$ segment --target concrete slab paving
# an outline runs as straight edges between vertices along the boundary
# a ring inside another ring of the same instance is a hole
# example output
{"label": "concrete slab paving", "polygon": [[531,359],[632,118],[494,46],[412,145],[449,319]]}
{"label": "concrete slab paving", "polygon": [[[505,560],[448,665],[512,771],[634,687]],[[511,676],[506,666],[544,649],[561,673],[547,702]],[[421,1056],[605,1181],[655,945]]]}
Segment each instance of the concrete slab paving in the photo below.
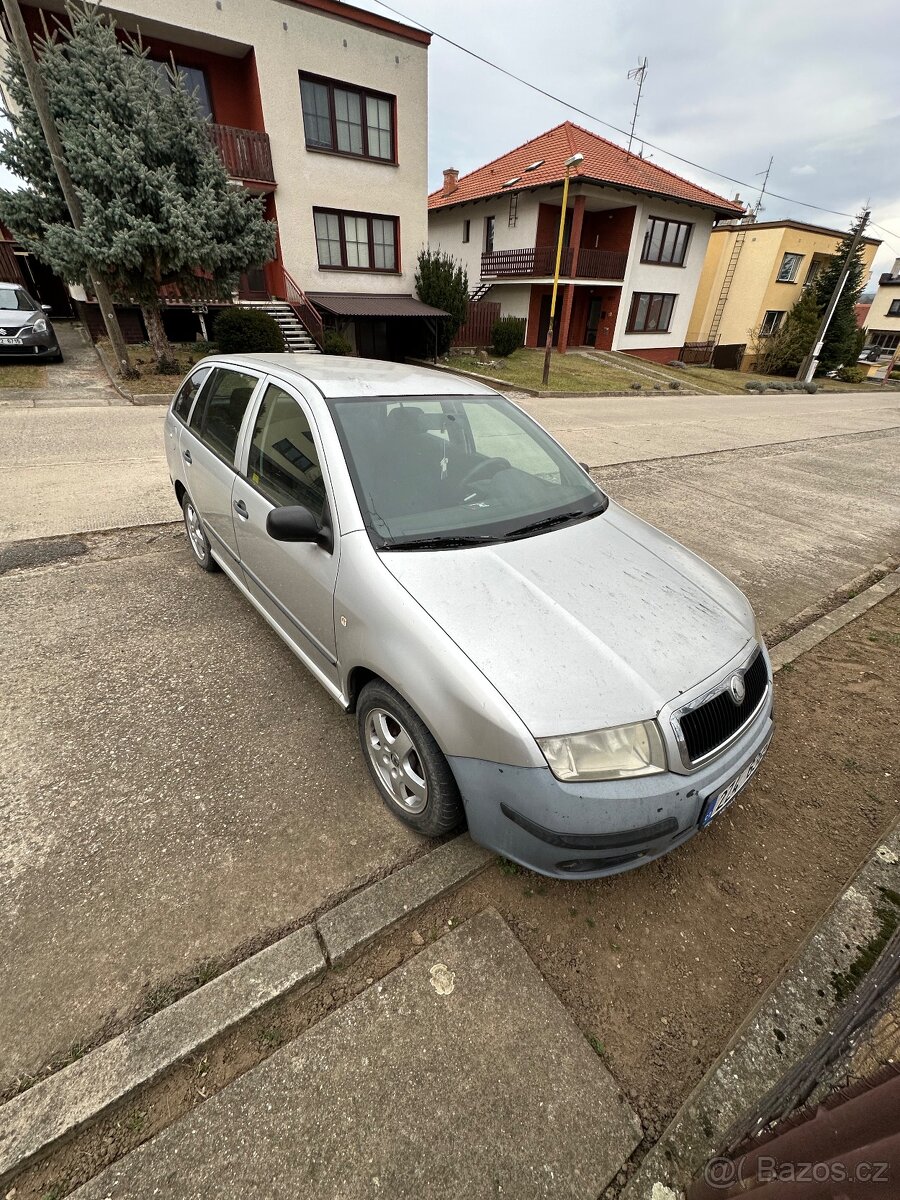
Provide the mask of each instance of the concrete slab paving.
{"label": "concrete slab paving", "polygon": [[610,1075],[496,911],[488,909],[433,945],[73,1194],[79,1200],[142,1200],[165,1195],[168,1200],[265,1200],[427,1196],[434,1200],[510,1196],[523,1200],[548,1196],[595,1200],[641,1138],[641,1126]]}
{"label": "concrete slab paving", "polygon": [[406,863],[430,846],[390,815],[374,791],[358,751],[354,722],[345,716],[224,576],[199,573],[182,548],[103,562],[89,557],[0,577],[0,662],[7,705],[0,736],[0,932],[4,969],[0,974],[0,1088],[98,1032],[104,1022],[129,1016],[147,991],[205,961],[230,958],[242,947],[254,949],[359,887]]}

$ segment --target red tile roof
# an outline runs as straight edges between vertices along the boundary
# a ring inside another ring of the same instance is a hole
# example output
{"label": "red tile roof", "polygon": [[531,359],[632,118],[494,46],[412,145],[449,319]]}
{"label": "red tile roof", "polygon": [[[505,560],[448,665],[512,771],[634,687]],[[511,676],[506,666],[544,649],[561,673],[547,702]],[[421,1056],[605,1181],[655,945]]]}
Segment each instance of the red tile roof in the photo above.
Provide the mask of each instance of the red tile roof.
{"label": "red tile roof", "polygon": [[[433,210],[500,194],[561,182],[564,177],[564,161],[577,152],[584,154],[584,161],[571,172],[570,178],[606,184],[713,208],[723,214],[734,215],[743,213],[744,207],[740,203],[726,199],[634,154],[586,129],[567,121],[459,179],[457,188],[446,195],[441,188],[429,195],[429,209]],[[504,189],[504,183],[518,177],[518,182]],[[542,163],[533,170],[525,171],[534,162]]]}

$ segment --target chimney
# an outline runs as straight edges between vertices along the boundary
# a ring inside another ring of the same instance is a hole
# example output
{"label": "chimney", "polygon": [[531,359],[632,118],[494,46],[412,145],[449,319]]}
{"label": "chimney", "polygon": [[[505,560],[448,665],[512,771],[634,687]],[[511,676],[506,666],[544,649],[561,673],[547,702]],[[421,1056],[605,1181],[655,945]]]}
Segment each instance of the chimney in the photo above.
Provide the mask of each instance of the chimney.
{"label": "chimney", "polygon": [[458,185],[459,171],[455,168],[449,168],[444,170],[443,175],[444,179],[443,184],[442,194],[446,196],[451,194],[457,190]]}

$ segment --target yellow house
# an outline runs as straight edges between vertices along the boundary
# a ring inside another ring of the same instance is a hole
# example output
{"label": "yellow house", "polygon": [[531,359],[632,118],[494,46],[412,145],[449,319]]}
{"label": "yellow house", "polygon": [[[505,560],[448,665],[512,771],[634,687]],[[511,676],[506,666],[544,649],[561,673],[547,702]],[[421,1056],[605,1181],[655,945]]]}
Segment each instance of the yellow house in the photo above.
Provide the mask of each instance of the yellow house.
{"label": "yellow house", "polygon": [[[843,236],[841,232],[792,220],[724,223],[712,230],[688,328],[687,342],[716,342],[720,348],[733,347],[732,362],[744,370],[752,368],[754,335],[768,336],[775,333],[805,286],[812,282],[826,260],[835,253]],[[881,241],[865,237],[863,256],[867,275]]]}

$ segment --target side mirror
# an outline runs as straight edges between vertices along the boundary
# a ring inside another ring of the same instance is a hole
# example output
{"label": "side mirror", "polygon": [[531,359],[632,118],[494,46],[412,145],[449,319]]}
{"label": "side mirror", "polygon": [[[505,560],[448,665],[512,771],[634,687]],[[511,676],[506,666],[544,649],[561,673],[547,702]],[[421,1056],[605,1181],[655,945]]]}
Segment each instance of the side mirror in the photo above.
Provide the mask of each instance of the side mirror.
{"label": "side mirror", "polygon": [[44,313],[47,314],[51,313],[52,306],[45,304],[41,304],[41,308]]}
{"label": "side mirror", "polygon": [[314,542],[331,554],[334,545],[332,529],[326,524],[321,524],[308,508],[299,505],[276,508],[269,512],[266,522],[266,533],[274,540],[286,542]]}

